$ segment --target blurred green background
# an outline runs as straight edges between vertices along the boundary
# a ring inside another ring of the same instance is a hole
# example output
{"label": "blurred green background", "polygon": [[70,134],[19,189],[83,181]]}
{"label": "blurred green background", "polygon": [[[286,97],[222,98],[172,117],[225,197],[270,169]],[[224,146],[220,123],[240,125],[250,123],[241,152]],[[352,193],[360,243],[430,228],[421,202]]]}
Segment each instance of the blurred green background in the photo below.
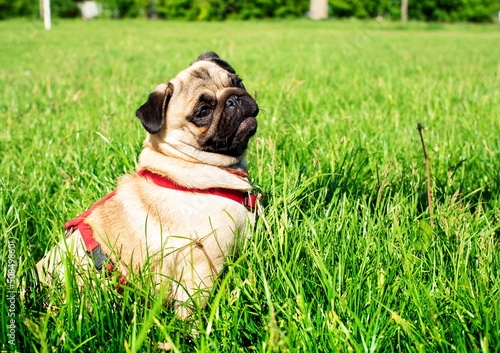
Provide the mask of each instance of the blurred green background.
{"label": "blurred green background", "polygon": [[[101,17],[142,17],[155,15],[165,19],[176,19],[214,21],[232,19],[283,18],[302,17],[306,16],[309,9],[310,0],[256,0],[252,1],[226,0],[101,0],[102,8]],[[500,0],[409,0],[408,5],[408,11],[410,19],[421,21],[463,22],[490,22],[495,20],[500,9]],[[362,19],[380,17],[388,19],[399,19],[401,15],[401,0],[329,0],[329,17],[342,18],[354,17]],[[37,17],[39,13],[39,0],[0,0],[0,19],[22,16]],[[76,17],[80,15],[78,6],[79,2],[72,0],[51,0],[51,5],[53,16],[60,17]]]}

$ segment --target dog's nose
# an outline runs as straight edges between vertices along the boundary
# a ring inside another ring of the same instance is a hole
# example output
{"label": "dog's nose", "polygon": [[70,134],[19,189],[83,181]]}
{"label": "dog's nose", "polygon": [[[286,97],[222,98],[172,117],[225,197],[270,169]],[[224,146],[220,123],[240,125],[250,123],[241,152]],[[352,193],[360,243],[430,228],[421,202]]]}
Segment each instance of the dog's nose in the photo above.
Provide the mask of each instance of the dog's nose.
{"label": "dog's nose", "polygon": [[235,108],[239,110],[245,117],[256,117],[259,112],[259,108],[253,99],[248,95],[238,96],[240,95],[230,95],[226,101],[226,108]]}
{"label": "dog's nose", "polygon": [[239,103],[240,97],[236,95],[230,95],[226,101],[226,106],[235,106]]}

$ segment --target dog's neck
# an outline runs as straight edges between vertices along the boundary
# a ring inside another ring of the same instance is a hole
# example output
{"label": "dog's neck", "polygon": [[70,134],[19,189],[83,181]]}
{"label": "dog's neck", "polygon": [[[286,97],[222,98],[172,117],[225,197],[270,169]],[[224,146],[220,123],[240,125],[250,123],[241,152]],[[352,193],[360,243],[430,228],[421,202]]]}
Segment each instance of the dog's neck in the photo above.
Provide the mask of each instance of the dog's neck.
{"label": "dog's neck", "polygon": [[207,164],[224,168],[229,168],[233,166],[240,166],[236,168],[246,168],[245,162],[241,162],[244,160],[244,154],[237,156],[232,156],[200,150],[200,149],[193,146],[197,143],[194,138],[186,137],[186,133],[181,129],[175,129],[167,134],[164,130],[157,134],[149,134],[144,142],[144,146],[148,147],[165,155],[170,156],[184,160],[188,162]]}
{"label": "dog's neck", "polygon": [[194,158],[173,147],[165,142],[161,144],[161,150],[156,146],[149,145],[146,139],[144,150],[140,154],[137,167],[137,171],[146,169],[170,179],[180,185],[190,188],[204,189],[217,187],[221,187],[245,191],[250,191],[252,186],[244,176],[247,172],[246,164],[244,157],[236,161],[236,163],[227,165],[214,165],[201,162],[198,158]]}

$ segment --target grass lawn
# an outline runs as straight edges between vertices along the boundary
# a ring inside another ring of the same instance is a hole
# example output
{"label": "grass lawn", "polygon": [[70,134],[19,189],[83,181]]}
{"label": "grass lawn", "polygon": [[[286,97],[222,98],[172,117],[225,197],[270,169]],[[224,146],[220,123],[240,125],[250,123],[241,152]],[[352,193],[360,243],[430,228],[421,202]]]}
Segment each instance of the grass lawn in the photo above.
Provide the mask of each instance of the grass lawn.
{"label": "grass lawn", "polygon": [[[288,21],[197,23],[150,21],[56,21],[47,33],[40,22],[17,20],[0,22],[0,161],[0,265],[4,272],[0,279],[0,351],[31,352],[74,351],[105,352],[153,352],[159,342],[172,342],[174,351],[191,352],[287,351],[316,352],[494,352],[500,349],[500,26],[378,23],[353,21]],[[258,134],[253,138],[247,155],[252,180],[266,192],[265,213],[269,228],[261,220],[238,260],[229,263],[223,283],[216,289],[206,310],[198,310],[192,321],[181,321],[155,297],[149,302],[148,278],[140,278],[122,295],[103,287],[76,287],[73,280],[53,291],[34,282],[33,266],[63,234],[63,225],[111,191],[120,175],[133,171],[146,134],[134,113],[157,84],[169,80],[207,49],[215,51],[235,67],[250,92],[256,91],[261,109]],[[430,228],[425,169],[417,122],[428,128],[423,133],[429,158],[435,229]],[[9,283],[9,269],[15,271],[16,283]],[[15,268],[8,267],[10,254],[15,261]]]}

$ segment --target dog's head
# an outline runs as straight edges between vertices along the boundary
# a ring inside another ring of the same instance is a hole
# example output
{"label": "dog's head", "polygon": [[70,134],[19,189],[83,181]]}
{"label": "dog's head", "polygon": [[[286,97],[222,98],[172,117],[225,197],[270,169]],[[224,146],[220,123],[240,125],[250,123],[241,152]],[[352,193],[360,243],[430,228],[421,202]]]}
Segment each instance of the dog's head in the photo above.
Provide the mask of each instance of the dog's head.
{"label": "dog's head", "polygon": [[179,73],[176,77],[166,84],[159,85],[150,95],[146,103],[137,110],[136,114],[149,134],[157,141],[164,141],[173,145],[188,145],[198,151],[210,152],[235,157],[242,156],[248,144],[249,139],[255,134],[257,127],[256,117],[260,109],[255,101],[247,92],[241,80],[230,65],[213,52],[208,52],[201,55],[185,70]]}

